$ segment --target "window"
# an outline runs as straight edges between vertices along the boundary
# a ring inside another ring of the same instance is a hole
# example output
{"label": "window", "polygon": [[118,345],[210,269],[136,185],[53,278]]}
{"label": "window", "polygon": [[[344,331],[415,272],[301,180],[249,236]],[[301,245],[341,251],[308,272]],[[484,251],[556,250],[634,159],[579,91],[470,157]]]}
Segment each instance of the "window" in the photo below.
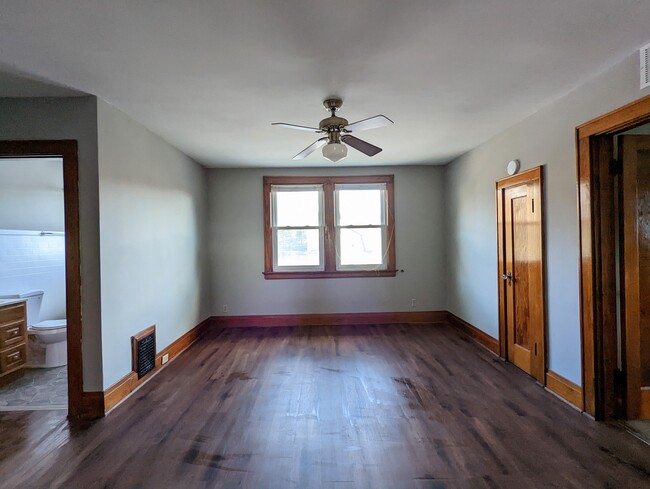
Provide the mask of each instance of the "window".
{"label": "window", "polygon": [[265,249],[265,279],[395,276],[395,257],[393,175],[388,176],[342,177],[264,177]]}

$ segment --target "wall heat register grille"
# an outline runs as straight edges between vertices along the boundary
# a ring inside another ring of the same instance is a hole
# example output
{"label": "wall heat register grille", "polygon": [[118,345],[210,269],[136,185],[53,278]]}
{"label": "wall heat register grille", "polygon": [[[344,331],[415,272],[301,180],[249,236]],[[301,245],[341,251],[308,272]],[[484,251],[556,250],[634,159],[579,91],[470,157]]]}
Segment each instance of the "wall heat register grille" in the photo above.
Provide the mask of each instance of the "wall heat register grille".
{"label": "wall heat register grille", "polygon": [[640,54],[641,76],[641,83],[640,88],[642,89],[650,87],[650,44],[648,44],[642,48],[641,47]]}
{"label": "wall heat register grille", "polygon": [[136,371],[139,380],[155,368],[156,347],[155,326],[152,326],[132,337],[133,371]]}

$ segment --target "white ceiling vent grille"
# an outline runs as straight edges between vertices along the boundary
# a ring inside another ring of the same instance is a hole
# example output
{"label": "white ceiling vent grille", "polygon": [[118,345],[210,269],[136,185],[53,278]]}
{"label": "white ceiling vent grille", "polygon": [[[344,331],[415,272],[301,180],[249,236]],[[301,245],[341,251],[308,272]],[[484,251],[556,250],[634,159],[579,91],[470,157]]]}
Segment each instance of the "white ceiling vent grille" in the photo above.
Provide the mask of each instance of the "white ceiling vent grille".
{"label": "white ceiling vent grille", "polygon": [[650,87],[650,43],[640,49],[640,63],[641,67],[640,74],[640,88],[642,89]]}

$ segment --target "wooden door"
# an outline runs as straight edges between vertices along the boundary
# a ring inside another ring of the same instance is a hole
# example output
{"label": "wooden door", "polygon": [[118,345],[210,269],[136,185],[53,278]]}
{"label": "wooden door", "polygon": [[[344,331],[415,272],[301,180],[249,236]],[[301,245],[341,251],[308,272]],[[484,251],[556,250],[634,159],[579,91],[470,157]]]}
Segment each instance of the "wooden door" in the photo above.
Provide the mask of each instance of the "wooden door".
{"label": "wooden door", "polygon": [[497,182],[497,213],[499,256],[499,306],[501,355],[543,384],[545,375],[545,328],[543,238],[542,167],[533,169]]}
{"label": "wooden door", "polygon": [[623,163],[623,258],[622,262],[623,276],[623,296],[622,313],[625,351],[624,357],[627,389],[626,402],[628,419],[650,419],[650,136],[636,136],[621,136],[619,140]]}

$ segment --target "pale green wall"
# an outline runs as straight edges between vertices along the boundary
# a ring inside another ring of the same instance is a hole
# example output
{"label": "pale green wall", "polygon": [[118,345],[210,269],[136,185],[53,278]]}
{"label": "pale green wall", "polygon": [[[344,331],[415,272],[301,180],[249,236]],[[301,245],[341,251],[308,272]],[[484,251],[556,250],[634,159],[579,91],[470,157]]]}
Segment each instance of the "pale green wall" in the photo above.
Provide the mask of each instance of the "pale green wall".
{"label": "pale green wall", "polygon": [[577,191],[576,178],[575,127],[591,119],[650,93],[639,89],[639,59],[637,52],[606,72],[482,145],[457,159],[447,166],[445,181],[447,192],[446,206],[448,265],[448,309],[493,336],[498,333],[495,181],[506,176],[505,167],[509,160],[516,158],[522,161],[522,171],[543,164],[546,174],[546,247],[549,368],[576,383],[581,384],[581,359],[580,346]]}
{"label": "pale green wall", "polygon": [[100,300],[99,231],[98,172],[97,153],[97,99],[93,97],[63,97],[61,98],[0,98],[0,137],[4,140],[74,139],[78,141],[80,217],[81,263],[83,328],[82,335],[84,391],[102,390],[101,304]]}
{"label": "pale green wall", "polygon": [[131,336],[152,325],[156,324],[157,350],[166,347],[208,316],[208,285],[205,247],[207,242],[204,231],[207,220],[206,170],[195,162],[109,104],[98,100],[98,137],[100,210],[103,385],[106,389],[131,371]]}
{"label": "pale green wall", "polygon": [[[442,167],[422,166],[418,167],[349,168],[335,169],[215,169],[209,170],[210,218],[210,269],[212,284],[211,313],[222,316],[222,306],[228,303],[230,315],[368,312],[425,310],[444,310],[446,306],[445,295],[443,218],[444,192]],[[265,280],[262,274],[264,267],[262,180],[264,175],[343,175],[395,174],[395,201],[397,268],[405,271],[392,278],[365,278],[293,280]],[[417,308],[411,308],[411,298],[416,298]]]}

